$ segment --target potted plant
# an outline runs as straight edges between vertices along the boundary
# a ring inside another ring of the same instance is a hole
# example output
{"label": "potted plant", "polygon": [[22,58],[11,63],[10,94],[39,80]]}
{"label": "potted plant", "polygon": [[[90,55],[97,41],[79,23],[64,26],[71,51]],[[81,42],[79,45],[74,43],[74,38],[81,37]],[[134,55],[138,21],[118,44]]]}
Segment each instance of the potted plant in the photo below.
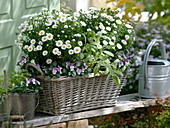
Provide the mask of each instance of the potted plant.
{"label": "potted plant", "polygon": [[[101,89],[103,90],[102,95],[110,88],[116,83],[116,85],[123,85],[123,77],[129,65],[130,59],[130,55],[128,51],[129,48],[133,42],[134,37],[132,25],[119,17],[119,13],[117,10],[105,9],[99,9],[92,7],[87,11],[71,12],[68,14],[54,10],[50,12],[46,8],[40,13],[26,21],[19,26],[21,32],[18,36],[16,43],[19,47],[27,56],[27,63],[29,63],[26,67],[32,66],[40,72],[41,76],[39,79],[45,83],[43,87],[44,89],[42,95],[53,95],[47,90],[51,87],[57,86],[55,91],[53,89],[52,92],[58,92],[55,97],[61,97],[51,102],[51,107],[58,102],[60,104],[53,108],[59,108],[59,111],[67,109],[82,110],[82,109],[76,109],[77,106],[73,103],[65,106],[65,103],[61,104],[59,100],[63,98],[63,102],[68,94],[69,93],[74,94],[74,88],[76,88],[81,91],[73,97],[66,102],[70,103],[70,101],[78,99],[73,99],[78,95],[83,94],[78,98],[83,97],[83,101],[89,96],[82,96],[89,91],[91,96],[93,96],[100,97]],[[110,105],[114,105],[116,99],[110,96],[118,97],[116,96],[120,93],[109,94],[108,99],[115,99]],[[40,107],[42,102],[48,101],[40,96]],[[49,111],[53,111],[52,114],[57,113],[58,110],[54,111],[53,109],[49,110],[50,107],[46,107]],[[66,81],[68,82],[59,85],[57,81]],[[37,73],[32,69],[32,73],[37,77]],[[90,108],[97,107],[94,102],[93,107],[89,107]],[[106,104],[112,101],[105,100]],[[116,87],[120,91],[121,86]],[[76,85],[75,83],[75,79],[78,80]],[[93,103],[88,103],[82,102],[85,104],[91,104]],[[87,81],[83,78],[88,77]],[[110,92],[116,92],[114,89]],[[91,77],[87,76],[92,73]],[[85,86],[89,85],[89,87],[82,87]],[[43,111],[46,108],[42,107]],[[97,90],[97,94],[92,94],[96,92]],[[94,99],[90,97],[89,100]],[[100,82],[100,85],[96,84]],[[74,85],[75,87],[69,87]],[[95,90],[90,90],[91,89],[97,89]],[[110,79],[113,80],[109,82]],[[88,106],[83,109],[88,108]],[[74,81],[72,84],[71,81]]]}
{"label": "potted plant", "polygon": [[[3,97],[4,102],[3,104],[4,108],[4,112],[5,112],[11,116],[17,116],[24,119],[31,119],[34,117],[34,113],[36,106],[36,97],[38,92],[41,88],[40,86],[40,82],[34,78],[31,78],[31,74],[26,70],[22,70],[20,71],[11,71],[9,74],[9,78],[5,77],[7,76],[5,74],[4,77],[1,77],[1,84],[0,82],[1,88],[1,94]],[[5,87],[4,85],[5,83]]]}

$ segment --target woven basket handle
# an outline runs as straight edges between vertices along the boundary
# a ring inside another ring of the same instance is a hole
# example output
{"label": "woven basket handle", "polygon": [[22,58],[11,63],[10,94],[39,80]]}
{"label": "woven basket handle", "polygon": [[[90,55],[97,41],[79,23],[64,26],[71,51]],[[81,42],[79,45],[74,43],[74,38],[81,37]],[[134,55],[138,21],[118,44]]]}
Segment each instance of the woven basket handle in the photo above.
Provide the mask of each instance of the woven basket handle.
{"label": "woven basket handle", "polygon": [[37,66],[34,64],[29,63],[24,67],[27,69],[30,67],[32,67],[36,69],[41,75],[42,76],[44,76],[44,72]]}

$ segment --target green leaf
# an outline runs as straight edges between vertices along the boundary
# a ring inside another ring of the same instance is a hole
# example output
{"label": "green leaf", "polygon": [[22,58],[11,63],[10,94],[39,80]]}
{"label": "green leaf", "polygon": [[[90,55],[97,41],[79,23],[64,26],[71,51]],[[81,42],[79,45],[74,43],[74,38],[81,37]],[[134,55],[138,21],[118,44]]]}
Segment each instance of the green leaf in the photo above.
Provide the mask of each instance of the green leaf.
{"label": "green leaf", "polygon": [[112,52],[108,51],[103,51],[104,53],[110,56],[114,57],[114,54]]}
{"label": "green leaf", "polygon": [[99,72],[100,65],[98,64],[94,67],[93,71],[95,75]]}
{"label": "green leaf", "polygon": [[113,77],[114,81],[116,84],[116,85],[120,85],[120,80],[118,76],[116,75],[111,76]]}
{"label": "green leaf", "polygon": [[82,53],[80,53],[80,59],[83,59],[84,58],[84,54]]}
{"label": "green leaf", "polygon": [[123,73],[117,70],[113,70],[113,72],[121,76],[123,76]]}

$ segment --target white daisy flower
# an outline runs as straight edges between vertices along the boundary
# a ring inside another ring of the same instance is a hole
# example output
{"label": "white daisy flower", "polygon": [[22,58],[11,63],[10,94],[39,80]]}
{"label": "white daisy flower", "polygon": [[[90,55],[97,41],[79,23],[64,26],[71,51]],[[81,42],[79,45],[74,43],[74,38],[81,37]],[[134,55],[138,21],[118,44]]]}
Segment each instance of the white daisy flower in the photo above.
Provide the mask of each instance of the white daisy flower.
{"label": "white daisy flower", "polygon": [[47,36],[43,36],[42,39],[43,42],[47,41]]}
{"label": "white daisy flower", "polygon": [[67,18],[65,17],[61,17],[60,20],[60,22],[66,22]]}
{"label": "white daisy flower", "polygon": [[120,20],[116,20],[117,25],[118,24],[122,24],[122,21]]}
{"label": "white daisy flower", "polygon": [[112,38],[115,42],[116,38],[114,35]]}
{"label": "white daisy flower", "polygon": [[32,48],[34,47],[30,46],[26,49],[30,52],[34,49]]}
{"label": "white daisy flower", "polygon": [[53,34],[49,33],[47,33],[47,38],[48,40],[52,40],[53,38]]}
{"label": "white daisy flower", "polygon": [[74,16],[77,17],[81,16],[80,15],[80,13],[76,12],[74,12]]}
{"label": "white daisy flower", "polygon": [[64,28],[68,28],[68,25],[64,25]]}
{"label": "white daisy flower", "polygon": [[61,49],[65,50],[67,47],[66,43],[65,45],[64,43],[61,47]]}
{"label": "white daisy flower", "polygon": [[116,28],[117,28],[117,26],[114,22],[113,26]]}
{"label": "white daisy flower", "polygon": [[42,29],[39,33],[40,36],[45,34],[45,31],[43,30]]}
{"label": "white daisy flower", "polygon": [[56,46],[61,47],[63,44],[64,43],[60,40],[56,41],[54,42],[56,42]]}
{"label": "white daisy flower", "polygon": [[60,51],[59,50],[58,48],[54,48],[53,51],[52,51],[54,55],[58,54],[56,53]]}
{"label": "white daisy flower", "polygon": [[83,45],[83,42],[82,41],[78,41],[78,45],[81,46]]}
{"label": "white daisy flower", "polygon": [[129,29],[127,30],[129,34],[130,33],[133,31]]}
{"label": "white daisy flower", "polygon": [[18,43],[18,47],[21,49],[23,46],[23,44],[22,43]]}
{"label": "white daisy flower", "polygon": [[43,56],[46,56],[48,53],[48,51],[44,51],[42,52]]}
{"label": "white daisy flower", "polygon": [[110,41],[109,43],[110,45],[114,45],[114,42]]}
{"label": "white daisy flower", "polygon": [[61,55],[61,51],[58,51],[57,54],[59,57]]}
{"label": "white daisy flower", "polygon": [[100,49],[102,48],[102,45],[98,44],[100,45],[97,45],[97,48]]}
{"label": "white daisy flower", "polygon": [[35,38],[34,40],[33,38],[30,42],[32,43],[30,44],[35,44],[36,42]]}
{"label": "white daisy flower", "polygon": [[131,37],[129,35],[125,35],[125,39],[127,40]]}
{"label": "white daisy flower", "polygon": [[134,27],[128,24],[126,24],[124,25],[128,28],[132,28]]}
{"label": "white daisy flower", "polygon": [[69,44],[70,44],[70,41],[68,40],[64,43]]}
{"label": "white daisy flower", "polygon": [[82,26],[86,26],[86,23],[82,21],[80,21],[80,22]]}
{"label": "white daisy flower", "polygon": [[111,27],[106,27],[106,30],[111,31]]}
{"label": "white daisy flower", "polygon": [[104,34],[107,34],[107,31],[103,30],[100,31]]}
{"label": "white daisy flower", "polygon": [[33,29],[33,25],[30,25],[28,28],[28,30],[32,30]]}
{"label": "white daisy flower", "polygon": [[52,59],[47,59],[46,62],[47,64],[51,64],[52,63]]}
{"label": "white daisy flower", "polygon": [[26,45],[25,44],[24,49],[28,49],[28,47],[30,46]]}
{"label": "white daisy flower", "polygon": [[48,11],[48,8],[43,8],[42,11]]}
{"label": "white daisy flower", "polygon": [[41,45],[37,45],[36,49],[38,50],[42,50],[42,46]]}
{"label": "white daisy flower", "polygon": [[122,47],[118,42],[117,47],[118,49],[122,49]]}
{"label": "white daisy flower", "polygon": [[91,32],[92,31],[89,27],[87,30],[87,32]]}
{"label": "white daisy flower", "polygon": [[105,40],[103,40],[103,44],[106,45],[108,45],[108,42]]}
{"label": "white daisy flower", "polygon": [[59,26],[55,24],[51,27],[53,28],[57,28]]}
{"label": "white daisy flower", "polygon": [[73,47],[72,46],[71,44],[67,44],[67,48],[69,49]]}
{"label": "white daisy flower", "polygon": [[74,54],[74,50],[70,49],[72,50],[70,50],[67,52],[71,55]]}
{"label": "white daisy flower", "polygon": [[24,37],[20,34],[18,36],[19,41],[20,40]]}
{"label": "white daisy flower", "polygon": [[48,20],[50,21],[46,21],[45,24],[47,26],[51,26],[52,24],[52,20]]}
{"label": "white daisy flower", "polygon": [[117,31],[112,31],[116,34],[117,34]]}
{"label": "white daisy flower", "polygon": [[34,48],[34,51],[37,51],[37,48]]}
{"label": "white daisy flower", "polygon": [[125,46],[127,44],[126,40],[121,40],[121,41]]}
{"label": "white daisy flower", "polygon": [[43,45],[42,41],[39,41],[38,45],[39,43],[39,45]]}
{"label": "white daisy flower", "polygon": [[102,24],[101,25],[100,23],[99,28],[103,30],[105,29],[105,26]]}
{"label": "white daisy flower", "polygon": [[75,47],[74,49],[74,53],[78,54],[79,53],[81,52],[81,48],[79,47]]}

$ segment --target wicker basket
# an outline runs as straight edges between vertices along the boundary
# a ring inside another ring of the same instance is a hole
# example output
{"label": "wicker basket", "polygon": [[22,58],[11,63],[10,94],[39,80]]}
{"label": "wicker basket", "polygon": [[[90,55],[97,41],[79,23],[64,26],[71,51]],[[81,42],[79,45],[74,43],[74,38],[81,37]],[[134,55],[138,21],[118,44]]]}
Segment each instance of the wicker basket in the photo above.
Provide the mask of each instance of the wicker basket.
{"label": "wicker basket", "polygon": [[58,115],[62,114],[71,113],[87,110],[105,107],[112,106],[116,105],[117,98],[119,94],[125,80],[125,77],[120,77],[121,82],[120,86],[115,85],[115,84],[112,78],[106,81],[107,76],[84,77],[80,77],[76,78],[66,77],[55,79],[48,79],[44,77],[43,76],[43,72],[32,64],[28,64],[27,67],[32,66],[36,68],[41,74],[41,76],[37,76],[37,80],[38,78],[42,83],[43,90],[39,93],[40,95],[40,100],[39,105],[37,110],[40,112],[46,113],[54,115]]}

